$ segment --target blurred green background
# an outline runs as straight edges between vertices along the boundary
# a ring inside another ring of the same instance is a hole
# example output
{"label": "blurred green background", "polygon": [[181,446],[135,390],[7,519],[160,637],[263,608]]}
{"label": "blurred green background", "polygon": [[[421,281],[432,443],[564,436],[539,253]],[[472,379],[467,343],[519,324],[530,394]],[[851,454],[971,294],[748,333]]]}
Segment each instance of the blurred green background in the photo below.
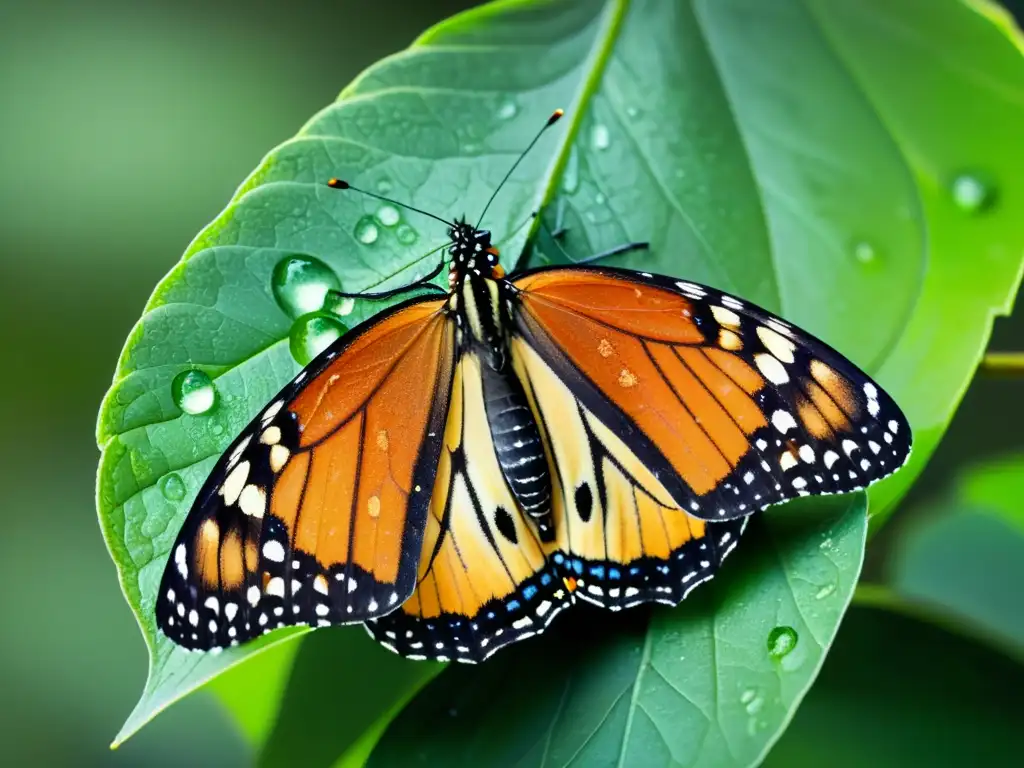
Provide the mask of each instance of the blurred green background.
{"label": "blurred green background", "polygon": [[[4,0],[0,7],[0,334],[7,366],[0,383],[0,406],[5,427],[0,453],[4,481],[0,551],[0,763],[40,765],[243,765],[252,761],[247,747],[212,697],[200,693],[175,706],[113,754],[106,747],[137,699],[145,677],[145,648],[120,591],[94,516],[95,414],[121,347],[153,287],[269,148],[289,137],[366,65],[405,46],[425,27],[473,3],[455,0],[345,3],[340,0],[296,0],[286,5],[268,0],[174,0],[20,3]],[[959,468],[1024,450],[1024,409],[1020,408],[1022,379],[982,376],[972,386],[943,444],[902,510],[869,546],[868,578],[890,578],[912,534],[944,504]],[[927,643],[929,629],[905,619],[881,629],[876,611],[856,607],[851,618],[862,648],[884,631],[892,642]],[[1024,311],[997,323],[993,348],[1024,350]],[[813,692],[797,723],[828,717],[830,700]],[[832,658],[822,674],[856,688]],[[801,762],[815,763],[813,744],[784,753]],[[988,652],[958,639],[961,659]],[[1006,662],[988,659],[989,669]]]}

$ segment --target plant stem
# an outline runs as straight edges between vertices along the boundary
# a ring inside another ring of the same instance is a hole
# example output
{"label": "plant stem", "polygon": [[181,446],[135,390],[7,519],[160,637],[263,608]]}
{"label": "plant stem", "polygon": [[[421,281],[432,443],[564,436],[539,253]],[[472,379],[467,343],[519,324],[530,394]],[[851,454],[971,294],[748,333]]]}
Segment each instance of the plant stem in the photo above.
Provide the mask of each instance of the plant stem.
{"label": "plant stem", "polygon": [[981,363],[980,369],[987,373],[1024,375],[1024,352],[1003,352],[997,351],[986,353]]}

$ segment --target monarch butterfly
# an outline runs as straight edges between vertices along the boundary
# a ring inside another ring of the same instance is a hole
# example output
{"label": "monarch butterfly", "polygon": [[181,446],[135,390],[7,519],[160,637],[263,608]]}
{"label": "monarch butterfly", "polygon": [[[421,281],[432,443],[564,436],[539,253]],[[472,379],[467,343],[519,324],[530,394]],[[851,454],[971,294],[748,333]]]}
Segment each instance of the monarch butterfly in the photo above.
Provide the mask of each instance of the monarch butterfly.
{"label": "monarch butterfly", "polygon": [[[794,496],[856,491],[900,468],[911,452],[910,428],[894,401],[852,363],[822,342],[763,309],[709,287],[654,274],[597,266],[547,267],[505,276],[489,232],[466,222],[448,223],[448,290],[429,283],[446,264],[411,285],[441,292],[406,299],[342,336],[299,373],[249,424],[226,451],[201,489],[173,546],[156,601],[157,625],[173,642],[192,650],[221,650],[283,626],[362,623],[382,645],[412,659],[481,661],[503,646],[542,631],[558,613],[580,599],[614,610],[648,602],[676,604],[713,575],[737,543],[751,514]],[[505,177],[561,114],[556,110]]]}

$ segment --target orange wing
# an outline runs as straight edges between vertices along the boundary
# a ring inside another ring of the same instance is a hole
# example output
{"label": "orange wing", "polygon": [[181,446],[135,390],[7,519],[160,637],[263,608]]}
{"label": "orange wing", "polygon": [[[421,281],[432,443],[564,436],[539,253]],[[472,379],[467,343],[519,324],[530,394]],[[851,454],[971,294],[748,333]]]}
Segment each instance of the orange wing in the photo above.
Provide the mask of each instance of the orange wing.
{"label": "orange wing", "polygon": [[531,520],[519,509],[503,477],[487,419],[478,355],[467,351],[457,365],[447,425],[424,538],[416,590],[397,611],[366,623],[371,634],[388,648],[412,659],[482,661],[504,645],[542,631],[561,610],[571,604],[571,595],[547,557]]}
{"label": "orange wing", "polygon": [[519,292],[518,333],[589,413],[613,433],[669,496],[659,501],[708,520],[731,520],[797,495],[847,492],[860,489],[898,469],[909,455],[911,438],[906,419],[888,395],[862,371],[830,347],[766,311],[708,287],[628,270],[590,268],[542,269],[513,279]]}
{"label": "orange wing", "polygon": [[177,539],[158,594],[156,617],[161,630],[181,646],[205,650],[231,645],[287,624],[352,623],[393,611],[414,589],[430,498],[436,474],[455,365],[454,327],[442,310],[442,300],[417,298],[386,312],[340,339],[307,367],[255,418],[223,455],[200,492]]}

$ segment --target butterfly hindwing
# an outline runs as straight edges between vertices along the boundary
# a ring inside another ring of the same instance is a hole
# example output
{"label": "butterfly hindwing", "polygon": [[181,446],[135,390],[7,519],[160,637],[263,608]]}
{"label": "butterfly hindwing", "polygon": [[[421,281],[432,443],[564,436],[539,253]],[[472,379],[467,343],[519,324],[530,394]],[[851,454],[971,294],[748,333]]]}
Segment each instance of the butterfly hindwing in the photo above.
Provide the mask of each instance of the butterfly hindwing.
{"label": "butterfly hindwing", "polygon": [[593,415],[620,438],[680,507],[700,518],[719,521],[737,518],[794,496],[858,490],[900,468],[910,453],[910,430],[902,413],[888,395],[853,364],[820,341],[763,310],[713,289],[674,279],[614,268],[541,269],[513,279],[520,293],[516,324],[523,339]]}
{"label": "butterfly hindwing", "polygon": [[485,410],[479,357],[472,352],[464,354],[456,369],[449,415],[422,547],[416,590],[398,611],[366,623],[374,638],[405,656],[443,660],[481,661],[506,644],[541,631],[571,599],[554,563],[548,559],[533,523],[519,510],[500,470]]}
{"label": "butterfly hindwing", "polygon": [[684,512],[655,475],[620,438],[589,410],[524,339],[515,338],[512,343],[513,360],[538,422],[553,470],[556,551],[552,559],[564,575],[576,581],[576,596],[614,611],[645,602],[679,603],[696,586],[710,579],[738,542],[747,518],[712,523]]}
{"label": "butterfly hindwing", "polygon": [[430,494],[439,455],[438,435],[444,428],[454,364],[454,328],[438,300],[413,299],[350,332],[310,364],[255,418],[221,457],[196,499],[171,552],[157,599],[157,622],[164,633],[185,648],[204,650],[233,645],[285,624],[321,625],[359,621],[392,610],[412,593]]}

